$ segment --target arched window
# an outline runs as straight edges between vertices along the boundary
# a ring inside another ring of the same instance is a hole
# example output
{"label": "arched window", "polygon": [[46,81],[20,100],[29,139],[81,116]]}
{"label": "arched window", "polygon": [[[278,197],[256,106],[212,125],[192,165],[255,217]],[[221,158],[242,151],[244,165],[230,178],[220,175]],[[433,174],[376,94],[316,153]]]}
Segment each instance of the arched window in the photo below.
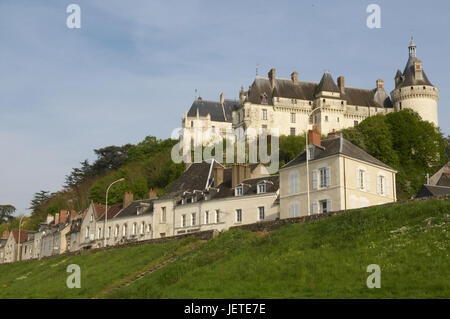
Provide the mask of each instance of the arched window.
{"label": "arched window", "polygon": [[136,235],[137,228],[137,224],[135,223],[133,223],[132,228],[132,235]]}
{"label": "arched window", "polygon": [[127,233],[127,226],[128,225],[124,224],[122,230],[122,236],[125,237],[126,237]]}
{"label": "arched window", "polygon": [[140,234],[143,235],[144,233],[145,222],[144,221],[141,223],[140,230]]}
{"label": "arched window", "polygon": [[114,237],[117,238],[119,234],[119,225],[117,225],[115,226]]}

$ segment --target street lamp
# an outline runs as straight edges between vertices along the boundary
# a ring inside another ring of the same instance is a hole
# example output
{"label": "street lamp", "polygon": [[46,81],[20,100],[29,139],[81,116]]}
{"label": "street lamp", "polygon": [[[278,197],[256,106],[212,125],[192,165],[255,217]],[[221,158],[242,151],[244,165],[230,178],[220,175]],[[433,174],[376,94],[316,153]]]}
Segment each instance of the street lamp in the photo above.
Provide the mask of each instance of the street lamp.
{"label": "street lamp", "polygon": [[22,215],[22,217],[20,219],[19,223],[18,240],[17,258],[17,261],[20,261],[20,249],[21,233],[21,227],[22,221],[25,216],[26,215]]}
{"label": "street lamp", "polygon": [[309,120],[313,113],[318,110],[323,108],[321,107],[317,107],[310,112],[309,111],[308,116],[306,119],[306,125],[305,142],[306,162],[306,166],[307,186],[307,212],[309,216],[310,214],[310,201],[309,182],[309,161],[308,142],[308,134]]}
{"label": "street lamp", "polygon": [[106,193],[106,202],[105,217],[104,228],[103,232],[104,242],[104,246],[105,248],[107,243],[106,240],[106,228],[107,222],[108,204],[108,194],[109,190],[114,183],[120,182],[125,180],[125,178],[121,178],[111,183],[108,187]]}

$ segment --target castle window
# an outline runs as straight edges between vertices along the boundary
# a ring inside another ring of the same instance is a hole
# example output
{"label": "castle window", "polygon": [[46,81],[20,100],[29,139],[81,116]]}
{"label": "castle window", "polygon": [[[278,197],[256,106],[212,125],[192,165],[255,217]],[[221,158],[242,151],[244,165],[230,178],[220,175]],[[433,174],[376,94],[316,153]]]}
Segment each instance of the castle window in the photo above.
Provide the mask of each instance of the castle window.
{"label": "castle window", "polygon": [[359,109],[357,105],[355,108],[355,111],[358,111]]}
{"label": "castle window", "polygon": [[357,126],[358,125],[358,121],[356,119],[354,122],[354,126]]}
{"label": "castle window", "polygon": [[295,113],[291,113],[291,123],[296,123],[296,114]]}
{"label": "castle window", "polygon": [[262,109],[262,120],[267,120],[267,109]]}
{"label": "castle window", "polygon": [[194,121],[191,121],[191,127],[194,127]]}
{"label": "castle window", "polygon": [[242,223],[242,209],[236,209],[236,222],[240,223],[241,221]]}
{"label": "castle window", "polygon": [[344,105],[344,101],[341,101],[341,105]]}
{"label": "castle window", "polygon": [[424,85],[423,87],[424,91],[426,88]]}
{"label": "castle window", "polygon": [[339,117],[337,117],[337,122],[339,122]]}
{"label": "castle window", "polygon": [[290,130],[290,134],[291,136],[295,136],[296,134],[296,129],[293,127],[291,127]]}
{"label": "castle window", "polygon": [[325,121],[328,122],[328,116],[325,116]]}
{"label": "castle window", "polygon": [[402,102],[400,102],[399,105],[400,110],[402,110]]}
{"label": "castle window", "polygon": [[313,102],[309,101],[309,105],[312,105],[312,103]]}
{"label": "castle window", "polygon": [[327,102],[326,101],[326,99],[323,99],[323,103]]}

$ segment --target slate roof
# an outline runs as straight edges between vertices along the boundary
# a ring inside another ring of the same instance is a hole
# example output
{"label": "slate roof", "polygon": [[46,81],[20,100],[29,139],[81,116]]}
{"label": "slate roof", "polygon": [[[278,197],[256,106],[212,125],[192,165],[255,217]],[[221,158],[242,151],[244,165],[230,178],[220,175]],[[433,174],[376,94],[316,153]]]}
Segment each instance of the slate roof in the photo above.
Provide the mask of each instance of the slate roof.
{"label": "slate roof", "polygon": [[[243,180],[242,184],[243,186],[243,196],[257,195],[257,185],[262,182],[266,181],[266,193],[271,193],[276,192],[279,188],[279,175],[268,176],[248,179]],[[224,171],[224,182],[217,186],[218,192],[213,189],[211,191],[210,189],[211,199],[216,199],[230,197],[235,197],[234,192],[234,188],[231,187],[232,183],[232,168],[225,168]]]}
{"label": "slate roof", "polygon": [[137,216],[137,212],[138,208],[142,206],[144,208],[142,212],[142,216],[143,215],[149,214],[153,212],[153,206],[154,200],[146,199],[147,200],[143,200],[133,201],[130,205],[123,209],[114,216],[114,218],[118,218],[127,217]]}
{"label": "slate roof", "polygon": [[[425,85],[432,86],[434,85],[430,82],[423,69],[422,67],[422,71],[423,79],[420,80],[415,78],[414,66],[414,62],[418,59],[414,56],[410,55],[404,70],[400,77],[400,81],[396,86],[396,88],[400,88],[409,86],[418,85]],[[400,75],[398,70],[397,73],[396,78]]]}
{"label": "slate roof", "polygon": [[[261,99],[264,94],[268,97],[278,97],[303,100],[314,100],[317,92],[320,91],[320,87],[329,91],[336,92],[340,92],[337,86],[329,73],[322,77],[321,83],[302,81],[298,81],[294,82],[290,79],[275,78],[275,87],[272,89],[268,78],[260,77],[256,77],[248,92],[248,101],[255,104],[261,104]],[[352,87],[345,87],[344,94],[340,94],[340,98],[346,100],[348,105],[364,106],[369,107],[381,107],[392,108],[392,103],[388,95],[384,90],[356,88]]]}
{"label": "slate roof", "polygon": [[443,172],[436,185],[439,186],[445,186],[450,187],[450,173]]}
{"label": "slate roof", "polygon": [[[342,137],[338,137],[322,140],[321,142],[321,146],[315,146],[314,149],[313,159],[308,160],[311,162],[323,158],[334,155],[340,154],[366,162],[383,167],[389,169],[393,170],[392,168],[380,161],[352,143],[345,139],[341,136]],[[306,162],[306,154],[304,150],[303,152],[282,167],[282,169],[290,167]]]}
{"label": "slate roof", "polygon": [[427,197],[445,195],[450,195],[450,187],[445,186],[429,185],[422,185],[422,186],[416,196],[418,198],[423,197]]}
{"label": "slate roof", "polygon": [[191,192],[195,190],[204,190],[209,175],[209,171],[211,164],[205,161],[199,163],[192,163],[188,169],[184,172],[182,174],[169,188],[166,193],[159,197],[159,199],[167,199],[174,198],[178,197],[182,195],[184,191]]}
{"label": "slate roof", "polygon": [[227,99],[224,100],[224,107],[226,118],[225,120],[224,116],[222,106],[220,102],[216,101],[209,101],[198,98],[193,103],[191,107],[188,112],[189,117],[197,117],[197,108],[200,116],[204,117],[210,114],[212,121],[223,122],[232,122],[232,110],[239,105],[238,101]]}

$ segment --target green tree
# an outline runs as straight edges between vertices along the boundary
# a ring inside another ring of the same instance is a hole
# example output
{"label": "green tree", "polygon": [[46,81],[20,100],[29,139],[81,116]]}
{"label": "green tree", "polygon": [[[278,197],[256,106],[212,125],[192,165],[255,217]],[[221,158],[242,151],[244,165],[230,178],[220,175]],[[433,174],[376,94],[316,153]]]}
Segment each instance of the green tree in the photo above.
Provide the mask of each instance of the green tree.
{"label": "green tree", "polygon": [[10,222],[13,218],[13,214],[16,210],[16,208],[14,206],[10,205],[0,205],[0,224],[6,222]]}

